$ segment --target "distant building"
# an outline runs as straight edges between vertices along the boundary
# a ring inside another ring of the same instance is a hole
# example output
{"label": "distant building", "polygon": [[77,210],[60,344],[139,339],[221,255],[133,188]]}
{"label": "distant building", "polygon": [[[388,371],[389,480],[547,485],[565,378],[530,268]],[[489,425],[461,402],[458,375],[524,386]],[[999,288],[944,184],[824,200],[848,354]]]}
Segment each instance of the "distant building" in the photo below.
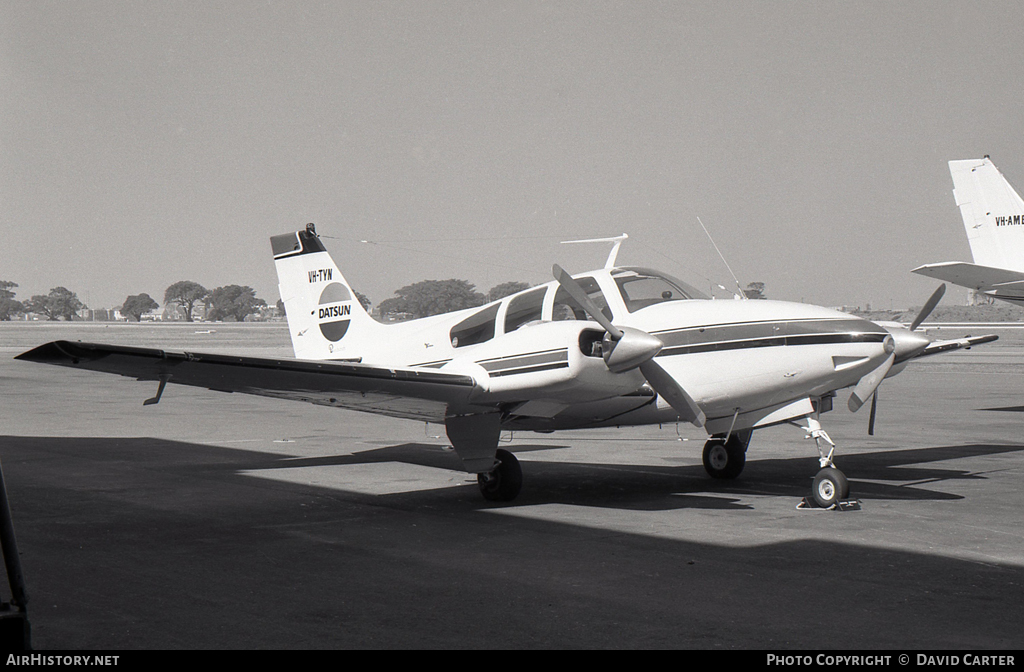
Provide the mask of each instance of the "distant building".
{"label": "distant building", "polygon": [[994,297],[972,289],[973,290],[968,290],[967,301],[967,306],[993,305],[995,301]]}

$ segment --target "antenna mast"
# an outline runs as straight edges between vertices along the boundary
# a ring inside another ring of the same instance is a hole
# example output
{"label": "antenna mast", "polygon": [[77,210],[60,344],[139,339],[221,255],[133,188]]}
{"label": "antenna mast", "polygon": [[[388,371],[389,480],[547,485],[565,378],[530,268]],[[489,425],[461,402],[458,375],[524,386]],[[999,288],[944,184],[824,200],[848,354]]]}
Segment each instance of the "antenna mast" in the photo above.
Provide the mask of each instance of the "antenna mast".
{"label": "antenna mast", "polygon": [[703,224],[699,216],[697,217],[699,223],[711,242],[730,274],[733,278],[739,291],[738,295],[742,300],[747,298],[737,278],[706,227]]}
{"label": "antenna mast", "polygon": [[629,238],[625,232],[620,235],[612,237],[580,240],[561,241],[561,244],[594,243],[601,243],[608,242],[613,243],[613,245],[604,267],[606,270],[614,267],[619,249],[622,242]]}

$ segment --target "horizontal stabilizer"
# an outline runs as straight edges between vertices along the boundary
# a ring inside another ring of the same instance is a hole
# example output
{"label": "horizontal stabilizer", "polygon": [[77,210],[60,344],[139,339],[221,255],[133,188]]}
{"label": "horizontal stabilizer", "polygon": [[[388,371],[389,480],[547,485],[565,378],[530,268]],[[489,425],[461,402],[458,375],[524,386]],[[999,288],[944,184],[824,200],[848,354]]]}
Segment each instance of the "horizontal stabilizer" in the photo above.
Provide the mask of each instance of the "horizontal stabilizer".
{"label": "horizontal stabilizer", "polygon": [[911,270],[913,273],[949,282],[964,287],[984,292],[998,289],[1002,286],[1024,282],[1024,272],[986,266],[963,262],[944,262],[933,264],[927,264]]}

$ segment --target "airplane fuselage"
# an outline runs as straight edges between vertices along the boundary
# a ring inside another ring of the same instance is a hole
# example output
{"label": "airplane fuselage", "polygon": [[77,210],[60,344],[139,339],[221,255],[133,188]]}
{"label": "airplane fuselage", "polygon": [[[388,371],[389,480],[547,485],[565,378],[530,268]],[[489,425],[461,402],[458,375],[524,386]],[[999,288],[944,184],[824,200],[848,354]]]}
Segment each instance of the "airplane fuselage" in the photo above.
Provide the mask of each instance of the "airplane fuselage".
{"label": "airplane fuselage", "polygon": [[[632,282],[654,284],[662,277],[647,269],[608,269],[575,276],[601,301],[614,325],[638,329],[657,337],[663,345],[655,360],[691,394],[707,415],[709,433],[762,426],[811,413],[836,390],[852,385],[879,365],[891,351],[889,332],[877,324],[834,310],[810,305],[768,300],[722,300],[653,296],[632,300],[627,293]],[[574,313],[554,281],[477,308],[386,326],[387,341],[361,342],[353,332],[341,354],[372,365],[426,368],[471,375],[477,384],[472,403],[504,405],[506,427],[537,430],[674,422],[678,415],[650,387],[637,369],[615,374],[602,358],[610,346],[603,328],[578,311]]]}

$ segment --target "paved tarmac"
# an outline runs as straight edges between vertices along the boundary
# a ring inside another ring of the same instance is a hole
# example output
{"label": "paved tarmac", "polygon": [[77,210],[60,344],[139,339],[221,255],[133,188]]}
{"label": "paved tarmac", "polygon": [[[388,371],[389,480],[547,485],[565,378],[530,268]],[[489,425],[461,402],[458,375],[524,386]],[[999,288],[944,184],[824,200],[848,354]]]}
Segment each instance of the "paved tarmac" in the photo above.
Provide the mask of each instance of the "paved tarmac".
{"label": "paved tarmac", "polygon": [[0,325],[0,451],[29,592],[33,643],[37,649],[364,648],[641,648],[819,650],[1018,649],[1024,644],[1024,412],[1024,335],[1005,329],[997,343],[916,362],[881,387],[876,436],[867,436],[867,410],[850,414],[844,393],[824,419],[859,511],[797,510],[817,469],[815,445],[792,425],[755,432],[745,472],[734,482],[713,481],[701,467],[702,434],[688,425],[506,436],[522,463],[525,482],[521,497],[507,506],[486,503],[447,445],[442,427],[261,398],[169,386],[159,405],[142,408],[156,384],[11,360],[15,354],[55,337],[279,357],[289,351],[284,327],[193,326]]}

